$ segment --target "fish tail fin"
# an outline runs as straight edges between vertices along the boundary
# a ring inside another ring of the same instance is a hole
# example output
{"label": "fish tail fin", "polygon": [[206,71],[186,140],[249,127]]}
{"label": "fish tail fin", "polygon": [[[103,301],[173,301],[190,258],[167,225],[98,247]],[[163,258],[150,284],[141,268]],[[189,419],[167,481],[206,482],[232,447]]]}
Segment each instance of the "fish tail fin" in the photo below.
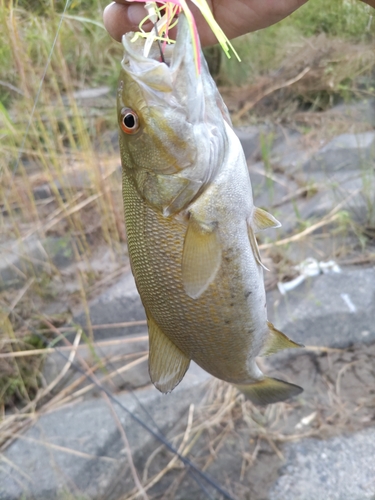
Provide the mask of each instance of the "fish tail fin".
{"label": "fish tail fin", "polygon": [[275,378],[265,377],[257,382],[245,385],[236,385],[236,388],[244,394],[247,399],[258,405],[266,405],[286,400],[303,392],[302,388],[298,386]]}

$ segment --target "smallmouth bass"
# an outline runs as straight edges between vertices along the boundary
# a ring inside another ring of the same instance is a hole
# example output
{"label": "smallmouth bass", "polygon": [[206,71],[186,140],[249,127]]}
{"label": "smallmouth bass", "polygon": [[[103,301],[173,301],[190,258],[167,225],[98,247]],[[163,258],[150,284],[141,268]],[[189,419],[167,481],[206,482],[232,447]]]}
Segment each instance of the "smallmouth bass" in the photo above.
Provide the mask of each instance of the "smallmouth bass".
{"label": "smallmouth bass", "polygon": [[300,347],[268,323],[262,265],[255,235],[257,231],[281,225],[273,216],[254,206],[250,179],[242,147],[232,128],[230,117],[202,56],[201,74],[196,74],[192,44],[186,19],[180,14],[176,44],[165,48],[165,62],[161,62],[158,48],[154,46],[148,58],[143,56],[143,41],[131,42],[132,33],[122,37],[125,50],[118,91],[118,118],[120,129],[120,147],[123,170],[123,196],[128,245],[131,266],[147,317],[150,343],[149,371],[152,382],[163,393],[170,392],[182,379],[192,360],[212,375],[233,384],[255,403],[266,404],[284,400],[301,393],[302,389],[296,385],[264,376],[256,363],[256,357],[273,353],[285,348]]}

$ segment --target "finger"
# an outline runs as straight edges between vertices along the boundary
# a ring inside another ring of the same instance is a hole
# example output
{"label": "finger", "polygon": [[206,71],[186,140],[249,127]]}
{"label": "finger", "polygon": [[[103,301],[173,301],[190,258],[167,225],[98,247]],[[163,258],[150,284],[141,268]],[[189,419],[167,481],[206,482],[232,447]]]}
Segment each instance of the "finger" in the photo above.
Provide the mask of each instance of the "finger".
{"label": "finger", "polygon": [[[144,19],[147,13],[142,3],[131,3],[124,0],[117,0],[107,6],[103,13],[103,19],[104,25],[111,37],[120,42],[124,33],[131,31],[138,31],[140,22]],[[202,46],[210,45],[217,42],[216,38],[207,24],[199,10],[196,6],[192,5],[192,12],[196,19],[198,30],[200,34],[201,42]],[[151,22],[147,22],[141,27],[146,31],[151,31],[153,26]],[[175,29],[169,33],[170,38],[174,38],[177,30]]]}
{"label": "finger", "polygon": [[[133,3],[121,2],[117,1],[110,4],[106,7],[103,13],[103,19],[104,25],[111,37],[120,42],[123,35],[124,34],[130,31],[139,31],[139,23],[146,17],[147,13],[142,3]],[[143,28],[147,31],[152,28],[152,22],[148,22],[143,25]]]}

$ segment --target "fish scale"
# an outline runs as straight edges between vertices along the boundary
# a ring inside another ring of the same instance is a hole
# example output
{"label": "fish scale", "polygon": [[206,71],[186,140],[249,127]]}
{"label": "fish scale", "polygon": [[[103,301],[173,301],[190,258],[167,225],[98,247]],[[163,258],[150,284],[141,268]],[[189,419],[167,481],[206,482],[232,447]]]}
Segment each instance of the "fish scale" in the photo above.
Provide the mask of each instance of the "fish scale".
{"label": "fish scale", "polygon": [[[215,376],[224,379],[231,372],[230,382],[238,383],[248,378],[246,364],[249,350],[253,340],[246,327],[247,316],[238,316],[238,299],[241,294],[240,290],[236,289],[236,295],[231,294],[232,282],[227,281],[231,271],[223,267],[215,281],[201,298],[195,300],[187,296],[183,288],[181,273],[181,258],[187,223],[176,222],[159,214],[143,203],[132,183],[124,172],[123,179],[123,196],[126,207],[125,214],[129,253],[132,257],[132,269],[147,315],[152,316],[163,331],[186,355]],[[239,306],[246,308],[245,291],[242,295],[244,304]]]}
{"label": "fish scale", "polygon": [[[245,157],[238,139],[233,130],[224,104],[202,56],[202,74],[195,74],[194,57],[186,20],[182,14],[179,19],[177,40],[167,63],[160,62],[157,53],[148,57],[143,56],[141,44],[131,44],[131,33],[123,37],[125,51],[118,93],[118,113],[120,129],[120,145],[123,169],[123,196],[129,255],[136,284],[147,315],[150,341],[149,370],[152,382],[161,392],[170,392],[182,379],[192,359],[214,376],[235,385],[253,402],[263,404],[284,400],[301,392],[301,387],[263,375],[256,362],[256,356],[271,354],[281,349],[300,347],[267,321],[266,298],[263,279],[263,268],[255,235],[256,231],[280,225],[273,216],[253,205],[252,190]],[[130,113],[132,120],[125,120]]]}

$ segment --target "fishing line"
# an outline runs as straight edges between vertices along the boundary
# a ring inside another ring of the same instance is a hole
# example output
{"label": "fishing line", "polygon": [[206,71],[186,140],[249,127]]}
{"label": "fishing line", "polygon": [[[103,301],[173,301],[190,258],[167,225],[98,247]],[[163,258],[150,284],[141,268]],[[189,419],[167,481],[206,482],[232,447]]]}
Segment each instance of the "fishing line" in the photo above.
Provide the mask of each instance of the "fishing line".
{"label": "fishing line", "polygon": [[[160,433],[155,431],[139,417],[130,410],[106,388],[101,384],[97,382],[94,377],[84,371],[84,369],[74,361],[70,363],[69,356],[57,347],[55,347],[56,352],[67,361],[69,362],[74,369],[83,375],[109,398],[112,402],[116,404],[136,422],[157,440],[161,442],[167,449],[179,458],[189,469],[210,485],[227,500],[236,500],[213,479],[208,475],[199,469],[192,461],[180,454],[168,440]],[[21,322],[48,347],[50,343],[48,339],[25,321],[20,315],[6,306],[2,306],[7,310],[9,314],[12,314]],[[210,495],[194,474],[191,474],[193,478],[206,494]]]}
{"label": "fishing line", "polygon": [[[158,432],[161,436],[165,437],[159,426],[157,424],[150,413],[147,409],[143,404],[134,391],[130,388],[128,390],[130,394],[152,423]],[[201,489],[205,494],[209,500],[214,500],[210,493],[205,486],[201,481],[199,477],[195,476],[195,472],[187,468],[187,471],[197,483]],[[107,360],[105,366],[111,368],[122,380],[126,385],[126,382],[123,376],[114,365],[110,360]],[[99,345],[95,347],[104,359],[105,355],[104,352]]]}
{"label": "fishing line", "polygon": [[13,181],[16,172],[19,166],[21,158],[30,129],[35,112],[41,93],[46,75],[52,59],[55,46],[57,42],[60,30],[66,13],[69,7],[72,0],[66,0],[65,6],[60,18],[60,19],[54,39],[44,68],[42,76],[33,105],[33,107],[28,121],[27,126],[22,139],[21,145],[19,149],[17,160],[15,166],[11,175],[11,181]]}
{"label": "fishing line", "polygon": [[[147,409],[143,404],[136,394],[132,389],[129,389],[129,392],[135,400],[140,407],[151,421],[157,430],[160,436],[162,436],[166,441],[166,439],[159,427]],[[188,467],[187,471],[197,483],[198,485],[205,494],[209,500],[215,500],[205,486],[201,481],[200,477],[196,476],[194,471],[189,468]],[[118,371],[115,367],[111,362],[107,360],[106,365],[112,368],[123,381],[125,384],[125,380],[123,377],[122,373],[118,373]],[[104,353],[100,346],[97,346],[97,349],[102,355],[104,358]],[[94,378],[93,382],[97,388],[101,389],[100,384],[99,386],[97,382]],[[82,371],[82,372],[86,377],[86,372]],[[175,454],[179,457],[178,453]],[[76,368],[75,366],[72,367]]]}
{"label": "fishing line", "polygon": [[[116,404],[124,411],[135,421],[181,460],[188,469],[192,477],[210,500],[214,499],[200,479],[203,479],[225,498],[228,500],[235,500],[231,495],[187,458],[181,455],[164,436],[154,420],[132,389],[129,391],[142,409],[150,419],[156,428],[157,432],[150,427],[121,403],[110,391],[96,381],[92,376],[88,374],[78,365],[74,361],[70,364],[74,369],[83,375],[100,390],[106,394],[112,402]],[[26,142],[40,97],[47,72],[52,60],[54,51],[65,15],[69,8],[72,0],[67,0],[60,18],[56,32],[43,72],[26,128],[20,146],[16,162],[11,175],[12,182],[19,166]],[[24,324],[43,342],[45,346],[49,345],[48,339],[43,335],[38,332],[31,326],[15,311],[5,307],[5,309],[16,317]],[[160,40],[157,37],[157,42],[159,47],[161,59],[164,64],[165,60]],[[69,361],[69,357],[56,347],[55,348],[59,355],[67,361]],[[154,25],[156,35],[159,36],[156,23]]]}
{"label": "fishing line", "polygon": [[160,39],[159,38],[159,33],[157,27],[157,23],[155,23],[154,26],[154,28],[156,35],[157,38],[156,38],[158,45],[160,53],[161,60],[164,64],[165,62],[164,54],[163,52]]}
{"label": "fishing line", "polygon": [[[147,409],[143,404],[134,391],[130,387],[129,392],[133,398],[137,403],[152,423],[158,432],[161,436],[165,437],[160,428],[155,421],[150,413]],[[205,486],[201,481],[200,478],[194,475],[194,471],[187,469],[187,471],[193,478],[197,483],[202,490],[206,495],[209,500],[214,500],[210,493]],[[109,366],[122,380],[125,384],[126,382],[122,374],[118,370],[110,360],[106,360],[106,367]],[[105,358],[105,354],[100,346],[96,346],[97,351]]]}

